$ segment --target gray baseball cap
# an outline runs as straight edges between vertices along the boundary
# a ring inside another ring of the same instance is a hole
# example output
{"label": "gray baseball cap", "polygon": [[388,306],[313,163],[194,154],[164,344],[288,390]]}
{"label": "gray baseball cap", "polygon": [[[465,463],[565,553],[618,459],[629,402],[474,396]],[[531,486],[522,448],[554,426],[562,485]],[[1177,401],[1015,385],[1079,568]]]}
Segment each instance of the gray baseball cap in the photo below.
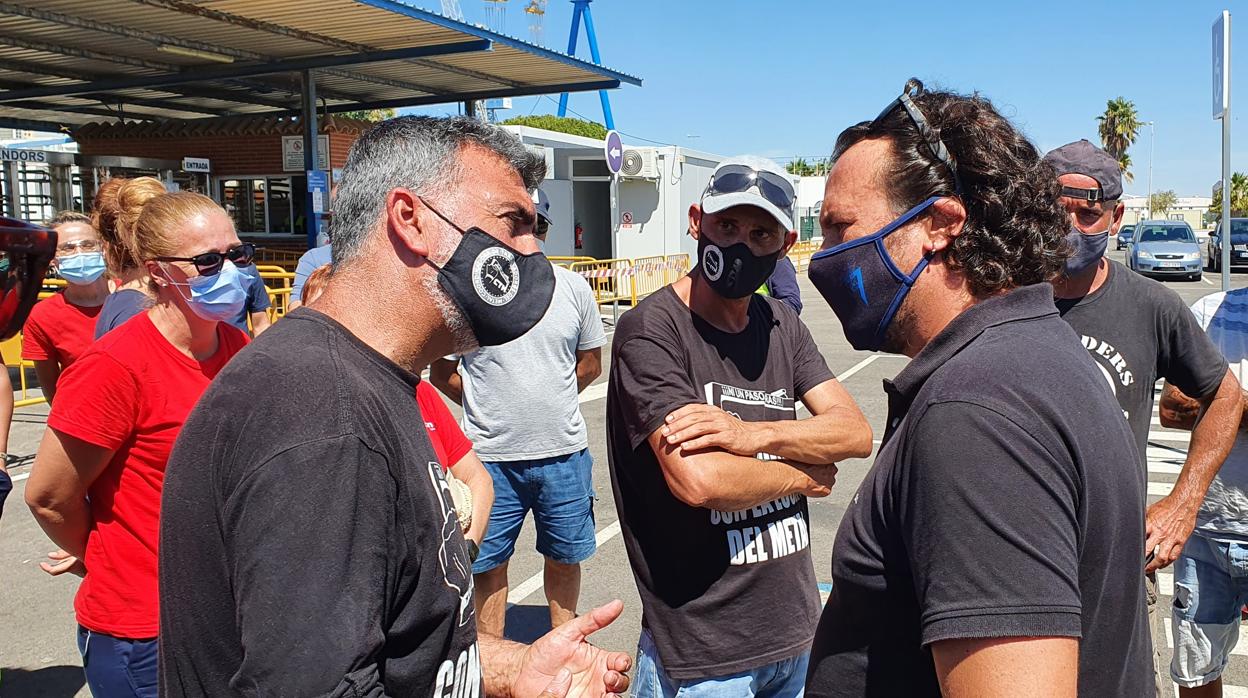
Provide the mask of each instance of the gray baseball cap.
{"label": "gray baseball cap", "polygon": [[548,224],[552,223],[549,211],[550,207],[549,199],[547,195],[541,188],[536,188],[531,196],[535,206],[536,214],[545,220]]}
{"label": "gray baseball cap", "polygon": [[[768,212],[788,231],[793,231],[793,209],[796,199],[792,176],[782,167],[772,160],[755,156],[745,155],[727,158],[717,166],[701,198],[701,207],[704,212],[714,214],[737,205],[748,205],[760,208]],[[732,191],[715,190],[717,178],[732,173],[740,180],[740,173],[746,169],[753,170],[749,177],[750,183],[745,187],[734,186]],[[789,201],[786,207],[772,200],[782,200],[787,196]],[[763,187],[767,187],[769,195],[764,193]],[[765,178],[762,184],[757,180]]]}
{"label": "gray baseball cap", "polygon": [[1086,199],[1090,201],[1103,200],[1118,200],[1122,194],[1121,171],[1117,160],[1104,150],[1084,139],[1054,149],[1044,156],[1044,161],[1048,163],[1055,169],[1058,176],[1069,174],[1082,174],[1093,178],[1098,182],[1099,188],[1095,190],[1063,187],[1063,195]]}

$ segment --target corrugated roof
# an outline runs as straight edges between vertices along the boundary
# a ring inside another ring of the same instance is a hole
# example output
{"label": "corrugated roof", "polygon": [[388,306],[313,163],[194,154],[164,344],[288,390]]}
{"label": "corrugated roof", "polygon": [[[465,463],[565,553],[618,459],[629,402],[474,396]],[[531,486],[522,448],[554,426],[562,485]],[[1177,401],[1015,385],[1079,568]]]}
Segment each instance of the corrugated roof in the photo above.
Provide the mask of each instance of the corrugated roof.
{"label": "corrugated roof", "polygon": [[640,85],[641,79],[392,0],[21,0],[0,0],[0,124],[26,128],[67,126],[118,119],[191,119],[228,115],[298,112],[300,95],[299,70],[314,68],[321,107],[333,111],[455,102],[472,99],[612,88],[624,83]]}

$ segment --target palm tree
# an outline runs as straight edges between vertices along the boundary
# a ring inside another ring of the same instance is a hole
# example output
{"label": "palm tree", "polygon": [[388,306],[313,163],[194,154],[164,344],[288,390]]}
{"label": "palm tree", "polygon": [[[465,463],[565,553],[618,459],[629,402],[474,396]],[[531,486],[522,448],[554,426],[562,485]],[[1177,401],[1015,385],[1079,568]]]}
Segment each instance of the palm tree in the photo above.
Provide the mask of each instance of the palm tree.
{"label": "palm tree", "polygon": [[1132,163],[1129,154],[1124,152],[1119,155],[1117,159],[1122,174],[1127,183],[1133,183],[1133,174],[1129,169]]}
{"label": "palm tree", "polygon": [[1098,130],[1104,149],[1119,162],[1120,168],[1128,182],[1134,180],[1129,172],[1130,160],[1126,155],[1127,151],[1135,141],[1142,125],[1133,102],[1120,96],[1115,99],[1109,100],[1104,114],[1097,117],[1099,124]]}

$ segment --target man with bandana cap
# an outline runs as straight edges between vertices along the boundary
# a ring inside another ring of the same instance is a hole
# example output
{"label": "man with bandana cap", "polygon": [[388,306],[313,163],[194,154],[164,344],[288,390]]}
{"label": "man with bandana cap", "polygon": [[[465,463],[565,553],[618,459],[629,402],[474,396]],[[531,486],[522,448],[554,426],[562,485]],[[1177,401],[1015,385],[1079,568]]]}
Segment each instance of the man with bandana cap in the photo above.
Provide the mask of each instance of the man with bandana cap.
{"label": "man with bandana cap", "polygon": [[1084,139],[1050,151],[1043,159],[1054,168],[1061,188],[1060,201],[1070,215],[1071,229],[1068,238],[1071,253],[1064,270],[1053,282],[1058,310],[1076,331],[1105,377],[1133,431],[1143,470],[1156,380],[1163,379],[1199,401],[1203,416],[1195,426],[1186,460],[1171,493],[1147,508],[1145,550],[1150,623],[1153,632],[1155,685],[1161,696],[1165,640],[1156,623],[1156,571],[1175,561],[1195,526],[1197,514],[1209,486],[1233,445],[1242,411],[1242,391],[1225,358],[1205,334],[1178,294],[1156,281],[1140,276],[1104,256],[1108,241],[1119,229],[1124,211],[1120,167],[1111,155]]}
{"label": "man with bandana cap", "polygon": [[[784,170],[769,160],[741,156],[719,164],[699,202],[689,208],[689,233],[698,243],[698,265],[686,276],[648,297],[621,318],[614,337],[607,412],[610,466],[622,532],[643,605],[635,696],[768,696],[783,698],[801,695],[820,604],[809,547],[809,515],[805,498],[826,496],[834,482],[837,462],[871,453],[871,430],[858,407],[831,373],[807,329],[788,304],[755,293],[795,241],[792,184]],[[813,416],[798,420],[797,399]]]}

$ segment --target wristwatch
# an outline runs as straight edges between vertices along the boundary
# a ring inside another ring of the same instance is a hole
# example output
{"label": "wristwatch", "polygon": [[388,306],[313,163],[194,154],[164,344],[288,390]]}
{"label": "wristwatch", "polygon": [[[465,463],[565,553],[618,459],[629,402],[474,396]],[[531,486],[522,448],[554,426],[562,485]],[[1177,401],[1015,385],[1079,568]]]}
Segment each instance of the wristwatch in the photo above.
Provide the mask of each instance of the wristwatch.
{"label": "wristwatch", "polygon": [[474,563],[479,554],[479,547],[477,543],[471,539],[466,539],[470,561]]}

